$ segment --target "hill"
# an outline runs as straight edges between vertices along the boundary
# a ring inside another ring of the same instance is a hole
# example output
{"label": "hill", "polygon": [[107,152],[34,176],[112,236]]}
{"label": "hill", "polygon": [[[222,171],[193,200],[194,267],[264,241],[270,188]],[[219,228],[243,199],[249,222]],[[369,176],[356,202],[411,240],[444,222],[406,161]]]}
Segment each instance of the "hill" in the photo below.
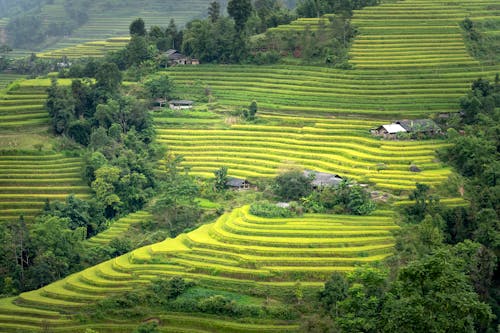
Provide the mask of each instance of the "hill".
{"label": "hill", "polygon": [[[33,40],[28,49],[32,50],[49,49],[59,49],[91,41],[102,40],[114,37],[128,36],[130,22],[139,17],[143,18],[148,26],[155,25],[166,27],[171,19],[175,19],[177,25],[182,26],[192,19],[205,16],[209,4],[209,0],[191,0],[182,2],[168,1],[122,1],[118,2],[105,0],[81,2],[81,3],[63,0],[55,0],[48,2],[42,2],[41,6],[28,6],[28,10],[23,11],[23,15],[6,12],[5,15],[14,15],[14,17],[32,17],[31,21],[40,20],[40,26],[36,27],[37,31],[27,31],[16,40]],[[48,38],[42,36],[35,40],[33,36],[40,30],[44,30]],[[1,26],[3,32],[8,26],[8,20],[3,20]],[[11,31],[7,38],[13,46],[14,39]],[[26,22],[19,21],[19,24],[27,29]]]}
{"label": "hill", "polygon": [[[436,150],[450,145],[440,138],[421,140],[383,140],[371,136],[369,129],[395,119],[452,116],[471,82],[479,77],[493,78],[500,68],[494,61],[472,57],[470,44],[460,25],[467,16],[478,23],[479,30],[498,20],[497,3],[491,0],[437,2],[429,0],[404,0],[356,11],[353,20],[359,31],[350,51],[349,68],[343,69],[295,64],[266,66],[224,65],[177,66],[163,71],[175,79],[180,97],[201,99],[196,111],[154,112],[153,116],[158,142],[168,148],[168,152],[185,158],[180,165],[197,178],[204,192],[212,191],[212,183],[202,183],[223,165],[229,167],[229,175],[261,180],[275,176],[284,164],[342,175],[368,185],[377,193],[390,194],[386,203],[369,215],[311,214],[287,218],[269,218],[252,215],[248,205],[228,210],[213,222],[158,243],[142,247],[74,274],[42,288],[0,300],[0,332],[33,331],[78,332],[93,329],[103,332],[133,332],[139,323],[155,322],[163,332],[296,332],[304,321],[288,306],[292,303],[300,309],[302,299],[315,295],[334,272],[349,273],[366,264],[380,265],[395,253],[398,207],[412,204],[410,200],[400,200],[419,182],[435,187],[447,181],[454,171],[436,158]],[[43,204],[42,198],[59,198],[73,192],[85,198],[88,189],[77,180],[82,160],[41,148],[38,152],[30,141],[28,151],[4,151],[0,157],[0,180],[4,185],[0,200],[0,215],[12,220],[18,215],[34,216]],[[41,109],[49,79],[23,81],[9,87],[0,106],[4,120],[0,136],[19,131],[40,135],[35,140],[41,141],[49,119]],[[451,218],[466,222],[465,211],[456,210],[457,216],[435,218],[429,215],[406,230],[397,246],[415,254],[414,242],[419,236],[426,255],[445,238],[443,230],[456,225],[445,225]],[[143,307],[141,292],[157,283],[159,278],[167,279],[180,277],[195,284],[179,301],[151,309]],[[129,227],[156,218],[147,211],[139,211],[114,222],[108,230],[86,241],[85,245],[96,250],[123,234]],[[370,306],[381,296],[365,295],[362,283],[355,283],[353,291],[361,307]],[[237,109],[248,106],[255,99],[259,107],[256,120],[245,121],[238,117]],[[452,260],[448,260],[442,272],[452,272],[444,283],[453,287],[469,278],[451,270]],[[223,309],[249,304],[253,312],[228,315]],[[315,20],[302,20],[275,30],[301,30]],[[446,206],[463,208],[468,203],[461,197],[441,200]],[[197,313],[191,310],[201,308],[200,299],[218,302],[211,311]],[[424,206],[434,204],[431,198],[419,198]],[[226,192],[219,197],[234,198],[239,194]],[[86,43],[82,51],[90,53],[93,43]],[[255,201],[262,192],[241,200]],[[380,283],[370,270],[367,279]],[[114,127],[114,135],[120,140],[120,127]],[[156,171],[166,170],[163,159]],[[98,45],[104,49],[116,39]],[[190,311],[181,305],[190,303]],[[464,253],[472,249],[458,248]]]}
{"label": "hill", "polygon": [[[380,211],[369,217],[339,216],[315,214],[296,218],[283,219],[261,218],[250,214],[247,206],[221,216],[215,223],[206,225],[190,233],[136,250],[130,253],[81,272],[36,291],[24,293],[13,304],[7,300],[0,304],[1,332],[9,332],[19,328],[38,330],[43,320],[56,331],[82,331],[85,327],[102,328],[104,332],[128,323],[113,324],[104,318],[103,323],[87,324],[82,325],[63,313],[63,309],[75,309],[114,293],[132,289],[157,277],[182,276],[195,281],[200,286],[237,292],[262,297],[267,293],[279,298],[299,280],[306,293],[318,288],[333,271],[350,271],[356,264],[378,261],[390,255],[394,241],[390,231],[397,228],[393,223],[389,212]],[[252,324],[241,324],[240,332],[249,332],[258,328],[263,332],[294,331],[297,326],[282,327],[278,324],[263,326]],[[201,320],[188,316],[184,327],[187,331]],[[198,327],[200,332],[210,331],[213,319],[207,319],[208,327]],[[175,325],[182,316],[173,316],[171,324],[167,322],[165,328]],[[36,308],[45,308],[43,312]]]}

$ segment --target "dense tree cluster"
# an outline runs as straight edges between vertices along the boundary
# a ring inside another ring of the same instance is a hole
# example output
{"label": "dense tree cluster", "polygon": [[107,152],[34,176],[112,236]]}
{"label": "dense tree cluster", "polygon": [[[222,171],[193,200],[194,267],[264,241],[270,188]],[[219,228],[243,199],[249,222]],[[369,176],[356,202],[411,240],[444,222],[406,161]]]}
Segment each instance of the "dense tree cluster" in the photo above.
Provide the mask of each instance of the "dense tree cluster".
{"label": "dense tree cluster", "polygon": [[161,155],[161,149],[153,144],[154,132],[146,103],[130,95],[126,96],[120,94],[121,74],[114,63],[103,63],[97,72],[95,84],[75,79],[70,87],[60,87],[55,79],[48,92],[47,107],[52,120],[52,128],[55,134],[62,134],[66,135],[82,146],[89,147],[85,157],[86,164],[84,176],[87,182],[92,187],[106,217],[111,218],[116,215],[141,209],[151,196],[156,183],[154,172],[154,163]]}

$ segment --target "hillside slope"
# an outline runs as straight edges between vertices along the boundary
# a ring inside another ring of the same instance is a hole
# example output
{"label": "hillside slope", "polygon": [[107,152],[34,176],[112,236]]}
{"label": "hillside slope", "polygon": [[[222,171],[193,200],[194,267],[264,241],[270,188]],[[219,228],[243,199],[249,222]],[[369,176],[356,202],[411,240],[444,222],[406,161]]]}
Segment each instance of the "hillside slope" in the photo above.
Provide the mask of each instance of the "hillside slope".
{"label": "hillside slope", "polygon": [[[0,91],[0,142],[2,146],[0,152],[0,223],[7,221],[17,221],[21,215],[28,221],[33,219],[41,210],[47,200],[62,200],[71,194],[83,199],[90,196],[90,188],[81,180],[82,159],[78,157],[70,157],[51,151],[51,141],[48,137],[49,116],[44,106],[49,80],[23,80],[9,86],[8,91]],[[5,74],[6,79],[14,77]]]}
{"label": "hillside slope", "polygon": [[[359,264],[380,261],[391,254],[394,242],[391,231],[398,228],[393,224],[390,211],[379,211],[370,216],[353,216],[309,214],[296,218],[280,219],[261,218],[249,214],[249,207],[245,206],[222,216],[214,223],[206,225],[194,231],[163,242],[141,248],[130,253],[88,269],[35,291],[25,293],[15,300],[11,299],[0,302],[0,332],[11,332],[18,328],[40,330],[42,319],[55,331],[83,331],[85,327],[101,328],[100,324],[80,325],[69,316],[64,314],[111,294],[132,289],[157,277],[182,276],[195,281],[202,286],[260,296],[267,294],[282,296],[293,288],[298,279],[305,291],[317,290],[333,271],[349,271]],[[243,325],[238,331],[249,332],[259,328],[261,332],[295,331],[296,326],[281,327],[277,325],[259,326],[254,327],[255,323]],[[183,327],[188,330],[199,320],[192,316]],[[38,308],[46,308],[46,314],[34,315]],[[104,319],[109,330],[119,327]],[[210,326],[198,332],[213,332]],[[122,332],[130,331],[124,327]],[[170,329],[167,323],[165,329]]]}
{"label": "hillside slope", "polygon": [[[144,19],[148,27],[152,25],[167,26],[172,18],[178,26],[182,26],[191,19],[205,17],[210,0],[189,0],[180,2],[171,0],[162,1],[158,0],[116,1],[97,0],[90,3],[86,13],[88,20],[69,34],[62,37],[51,37],[45,41],[43,49],[58,49],[91,41],[104,40],[113,37],[128,36],[130,22],[139,17]],[[36,15],[42,19],[43,27],[66,25],[71,21],[66,10],[64,0],[55,0],[45,3]],[[0,33],[7,22],[7,18],[0,25]],[[0,12],[0,19],[3,17]]]}
{"label": "hillside slope", "polygon": [[467,2],[462,0],[444,2],[425,0],[405,0],[367,8],[355,12],[352,22],[359,30],[349,54],[353,70],[339,70],[327,68],[296,66],[223,66],[175,67],[168,72],[179,84],[185,84],[188,93],[193,82],[208,86],[221,105],[236,106],[245,106],[256,99],[260,106],[270,111],[307,114],[312,113],[335,114],[360,114],[387,118],[402,117],[419,117],[439,113],[456,112],[457,101],[466,91],[472,81],[480,77],[493,78],[500,67],[496,65],[484,65],[468,54],[459,23],[467,17],[479,22],[496,20],[500,17],[497,2],[492,0]]}

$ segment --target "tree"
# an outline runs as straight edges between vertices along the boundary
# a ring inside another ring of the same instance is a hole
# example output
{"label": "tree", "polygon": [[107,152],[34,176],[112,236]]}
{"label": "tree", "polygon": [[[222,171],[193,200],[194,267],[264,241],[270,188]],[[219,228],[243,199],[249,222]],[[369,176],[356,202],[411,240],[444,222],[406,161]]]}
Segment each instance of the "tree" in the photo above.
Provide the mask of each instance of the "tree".
{"label": "tree", "polygon": [[129,27],[129,31],[131,36],[140,36],[145,37],[147,33],[144,20],[142,18],[138,18],[132,22]]}
{"label": "tree", "polygon": [[448,160],[450,164],[454,166],[463,176],[470,177],[479,176],[483,174],[487,165],[491,162],[491,158],[495,155],[496,148],[492,141],[480,136],[459,136],[452,141],[453,145],[445,148],[441,152],[441,156]]}
{"label": "tree", "polygon": [[86,237],[86,228],[76,228],[74,231],[69,228],[70,218],[61,218],[56,216],[46,215],[39,218],[34,225],[31,232],[32,243],[37,253],[36,260],[31,270],[33,280],[36,287],[40,287],[55,280],[59,279],[70,272],[70,267],[74,267],[78,263],[79,257],[79,251],[78,247],[80,243]]}
{"label": "tree", "polygon": [[62,87],[57,84],[57,80],[54,77],[51,81],[51,86],[47,89],[48,96],[45,105],[51,119],[51,125],[52,129],[55,134],[64,134],[68,129],[68,127],[74,118],[75,102],[67,87]]}
{"label": "tree", "polygon": [[333,273],[329,280],[325,284],[324,288],[319,294],[319,300],[323,308],[333,316],[336,317],[338,316],[338,310],[337,303],[345,299],[348,295],[348,291],[349,285],[343,274],[335,272],[337,273]]}
{"label": "tree", "polygon": [[214,186],[216,191],[221,191],[225,189],[228,178],[227,174],[228,170],[227,166],[222,166],[222,167],[215,171],[214,172],[215,177],[214,182]]}
{"label": "tree", "polygon": [[409,199],[415,201],[415,204],[405,208],[405,212],[408,220],[413,223],[417,223],[423,220],[426,214],[432,214],[439,210],[439,198],[434,196],[430,194],[430,188],[427,184],[416,183],[416,189],[409,195]]}
{"label": "tree", "polygon": [[182,48],[183,52],[199,59],[203,62],[212,62],[227,63],[233,60],[236,46],[235,41],[236,29],[235,31],[234,21],[226,17],[222,17],[213,24],[207,20],[195,20],[189,23],[184,31]]}
{"label": "tree", "polygon": [[175,19],[171,19],[165,31],[165,37],[171,41],[171,48],[179,48],[182,44],[182,32],[179,32],[175,23]]}
{"label": "tree", "polygon": [[151,50],[150,46],[145,37],[138,35],[134,35],[131,39],[126,48],[127,67],[137,66],[144,62],[153,58],[153,50]]}
{"label": "tree", "polygon": [[388,294],[382,312],[382,326],[379,331],[391,333],[446,332],[471,332],[482,331],[492,318],[491,310],[485,303],[481,302],[469,283],[468,278],[461,269],[460,259],[453,255],[448,250],[442,250],[433,255],[411,263],[406,267],[402,268],[395,283]]}
{"label": "tree", "polygon": [[376,333],[381,332],[380,327],[380,310],[384,301],[384,295],[387,285],[385,273],[375,268],[366,267],[357,269],[348,275],[349,287],[347,291],[347,297],[343,300],[337,302],[339,316],[335,319],[338,325],[344,332],[357,332]]}
{"label": "tree", "polygon": [[245,25],[252,12],[252,5],[250,0],[229,0],[227,8],[228,14],[234,19],[235,23],[236,32],[241,35],[245,27]]}
{"label": "tree", "polygon": [[150,97],[154,99],[161,98],[166,101],[168,100],[175,87],[173,80],[171,80],[167,74],[159,74],[150,77],[144,82],[144,86],[148,92]]}
{"label": "tree", "polygon": [[216,22],[219,19],[220,15],[220,5],[218,1],[215,1],[211,2],[209,7],[208,10],[208,14],[209,18],[212,23]]}
{"label": "tree", "polygon": [[288,200],[297,200],[310,194],[312,190],[312,179],[305,176],[303,172],[297,169],[291,169],[293,170],[286,171],[282,173],[275,178],[274,183],[275,193],[283,199]]}
{"label": "tree", "polygon": [[122,75],[119,69],[116,64],[107,62],[102,64],[96,74],[96,87],[102,90],[104,94],[112,94],[116,93],[121,84],[122,80]]}
{"label": "tree", "polygon": [[95,194],[97,199],[105,208],[106,213],[106,217],[110,218],[115,216],[119,209],[122,203],[120,197],[116,193],[115,188],[120,178],[121,169],[117,167],[103,166],[95,171],[95,179],[92,183],[91,186]]}
{"label": "tree", "polygon": [[156,25],[150,28],[150,33],[149,31],[148,37],[153,40],[156,41],[160,39],[165,37],[165,35],[161,27]]}
{"label": "tree", "polygon": [[256,101],[252,101],[248,108],[248,110],[244,110],[243,115],[246,120],[254,120],[256,116],[256,114],[258,110],[257,102]]}

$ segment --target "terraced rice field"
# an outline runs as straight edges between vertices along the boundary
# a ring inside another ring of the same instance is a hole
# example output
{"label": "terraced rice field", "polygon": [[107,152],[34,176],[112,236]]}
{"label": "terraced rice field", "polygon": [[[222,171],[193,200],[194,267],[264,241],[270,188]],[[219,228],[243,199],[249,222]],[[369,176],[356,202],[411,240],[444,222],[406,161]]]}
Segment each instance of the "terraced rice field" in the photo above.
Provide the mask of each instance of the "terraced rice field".
{"label": "terraced rice field", "polygon": [[130,39],[129,37],[113,37],[115,38],[110,38],[104,41],[96,41],[88,42],[71,46],[64,48],[45,52],[37,54],[38,57],[43,58],[59,58],[66,57],[70,59],[76,58],[95,57],[104,57],[108,52],[115,51],[119,50],[125,47],[128,43]]}
{"label": "terraced rice field", "polygon": [[351,62],[359,69],[382,68],[398,69],[408,67],[412,69],[439,67],[443,66],[451,71],[456,66],[460,70],[476,67],[479,63],[468,54],[463,41],[462,31],[459,24],[462,20],[468,17],[475,21],[480,21],[496,15],[500,15],[500,11],[491,11],[490,6],[497,5],[497,1],[472,1],[468,2],[457,0],[444,3],[428,0],[408,0],[371,7],[355,12],[352,23],[358,27],[360,33],[350,50]]}
{"label": "terraced rice field", "polygon": [[[179,128],[157,125],[157,141],[166,144],[170,152],[185,157],[184,165],[189,167],[192,174],[207,177],[213,177],[213,171],[223,166],[228,166],[230,176],[254,178],[259,177],[274,177],[282,165],[291,162],[302,167],[319,171],[333,173],[365,183],[374,183],[379,188],[395,190],[409,190],[414,188],[416,182],[420,182],[435,185],[447,179],[451,171],[435,161],[435,150],[443,145],[443,141],[382,141],[370,136],[369,129],[377,123],[369,120],[311,118],[283,117],[279,116],[263,116],[268,119],[282,120],[284,124],[277,126],[245,124],[233,125],[227,129],[207,128],[193,129]],[[299,127],[286,125],[286,121],[313,122],[308,125]],[[410,172],[409,168],[413,163],[422,169],[421,173]]]}
{"label": "terraced rice field", "polygon": [[36,80],[22,81],[20,84],[6,92],[0,93],[0,132],[18,131],[21,129],[31,131],[43,128],[47,128],[49,117],[44,105],[47,95],[46,90],[48,86],[40,86],[31,84]]}
{"label": "terraced rice field", "polygon": [[328,15],[326,15],[320,18],[300,18],[291,22],[290,24],[282,25],[276,26],[278,27],[268,29],[269,32],[295,31],[303,31],[307,29],[314,31],[326,26],[329,22]]}
{"label": "terraced rice field", "polygon": [[80,158],[66,157],[60,154],[52,153],[20,153],[4,151],[0,155],[0,221],[11,220],[17,220],[21,214],[29,221],[40,212],[46,200],[63,200],[70,194],[74,194],[80,198],[89,198],[90,190],[81,180],[81,175],[82,162]]}
{"label": "terraced rice field", "polygon": [[[195,279],[200,285],[251,294],[259,289],[271,294],[281,293],[293,287],[297,278],[301,281],[303,288],[308,291],[317,290],[331,273],[337,271],[350,271],[357,265],[380,261],[391,254],[394,243],[391,231],[398,227],[393,224],[390,212],[378,211],[369,217],[312,214],[290,219],[273,219],[256,217],[248,213],[250,207],[246,206],[221,216],[215,223],[206,225],[190,233],[136,250],[130,253],[85,270],[38,290],[22,294],[19,298],[3,300],[0,304],[0,314],[8,314],[8,318],[0,315],[0,331],[7,332],[21,324],[26,328],[38,329],[42,317],[57,331],[72,326],[76,327],[77,322],[69,322],[69,316],[62,315],[58,310],[65,309],[65,313],[86,303],[100,299],[110,294],[132,289],[137,285],[145,283],[156,277],[182,276],[189,279]],[[261,332],[294,332],[298,326],[269,325],[260,327]],[[30,315],[37,308],[51,309],[38,316]],[[259,328],[250,325],[241,332],[249,332]],[[190,317],[185,327],[189,329],[194,319]]]}
{"label": "terraced rice field", "polygon": [[[354,12],[352,23],[360,30],[350,50],[350,62],[354,70],[338,70],[326,68],[299,66],[204,66],[171,68],[169,74],[180,84],[185,84],[187,93],[195,81],[210,87],[219,104],[230,106],[247,106],[253,98],[258,101],[260,106],[269,111],[297,113],[360,114],[381,117],[419,117],[442,112],[456,112],[458,99],[465,94],[472,81],[480,77],[492,79],[500,67],[481,64],[467,53],[459,23],[466,17],[476,20],[498,19],[498,5],[495,0],[438,2],[429,0],[408,0],[388,3]],[[307,26],[296,21],[289,27]]]}
{"label": "terraced rice field", "polygon": [[107,245],[112,239],[122,237],[127,231],[131,225],[147,221],[152,219],[152,215],[148,212],[144,211],[139,211],[128,215],[112,223],[108,229],[87,240],[88,245]]}
{"label": "terraced rice field", "polygon": [[12,82],[23,78],[26,76],[15,74],[10,74],[0,73],[0,90],[3,89]]}
{"label": "terraced rice field", "polygon": [[178,27],[182,27],[189,21],[195,18],[206,16],[207,9],[211,1],[207,0],[190,0],[181,2],[170,0],[165,1],[153,1],[141,2],[136,5],[130,5],[120,9],[114,9],[104,8],[102,4],[94,5],[90,10],[88,22],[73,32],[70,37],[63,39],[54,45],[49,49],[54,50],[63,49],[88,42],[104,40],[114,37],[121,37],[129,35],[129,26],[132,21],[139,17],[144,19],[148,28],[152,25],[158,25],[164,27],[168,25],[171,19],[174,19]]}

